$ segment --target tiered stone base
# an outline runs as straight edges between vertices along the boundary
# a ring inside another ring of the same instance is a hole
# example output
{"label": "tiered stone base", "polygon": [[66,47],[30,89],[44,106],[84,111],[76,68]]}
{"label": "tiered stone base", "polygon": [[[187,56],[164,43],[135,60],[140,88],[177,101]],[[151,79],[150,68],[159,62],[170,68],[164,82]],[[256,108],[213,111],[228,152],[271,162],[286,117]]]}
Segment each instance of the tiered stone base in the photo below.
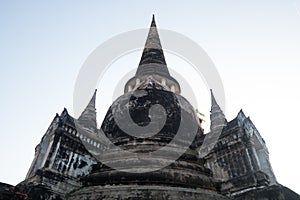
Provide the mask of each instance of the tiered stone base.
{"label": "tiered stone base", "polygon": [[223,196],[213,191],[200,189],[190,189],[179,187],[159,186],[145,185],[141,186],[135,185],[119,185],[117,186],[91,186],[82,188],[78,190],[73,193],[68,195],[67,199],[78,200],[94,200],[98,199],[105,200],[113,200],[117,199],[120,200],[124,199],[129,200],[135,200],[139,199],[146,200],[144,199],[167,200],[213,200],[228,200],[229,198]]}

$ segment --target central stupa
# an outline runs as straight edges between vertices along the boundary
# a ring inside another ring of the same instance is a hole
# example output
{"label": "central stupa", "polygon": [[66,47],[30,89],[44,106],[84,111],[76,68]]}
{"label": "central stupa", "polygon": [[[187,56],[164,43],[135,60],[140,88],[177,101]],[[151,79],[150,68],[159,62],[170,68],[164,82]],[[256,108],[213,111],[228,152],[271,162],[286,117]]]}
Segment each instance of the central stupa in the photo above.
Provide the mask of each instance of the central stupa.
{"label": "central stupa", "polygon": [[[123,95],[116,100],[109,109],[101,127],[106,137],[115,145],[121,149],[111,154],[114,159],[94,165],[91,173],[82,178],[83,187],[69,196],[73,199],[177,199],[223,199],[228,199],[217,193],[217,185],[213,182],[211,171],[204,166],[204,159],[200,159],[196,149],[201,144],[197,142],[203,133],[193,107],[185,98],[180,95],[180,85],[169,73],[156,26],[154,15],[141,59],[135,76],[126,83]],[[131,134],[142,127],[146,128],[145,137]],[[159,110],[151,110],[156,104],[164,107],[159,114]],[[119,127],[127,121],[129,116],[134,124],[127,123],[128,127]],[[175,160],[171,159],[184,149],[184,153]],[[184,132],[184,136],[174,139],[178,132]],[[168,148],[162,149],[167,145],[173,142]],[[109,166],[118,166],[117,169]],[[123,151],[130,152],[132,153],[123,153]],[[146,138],[147,134],[152,136]]]}

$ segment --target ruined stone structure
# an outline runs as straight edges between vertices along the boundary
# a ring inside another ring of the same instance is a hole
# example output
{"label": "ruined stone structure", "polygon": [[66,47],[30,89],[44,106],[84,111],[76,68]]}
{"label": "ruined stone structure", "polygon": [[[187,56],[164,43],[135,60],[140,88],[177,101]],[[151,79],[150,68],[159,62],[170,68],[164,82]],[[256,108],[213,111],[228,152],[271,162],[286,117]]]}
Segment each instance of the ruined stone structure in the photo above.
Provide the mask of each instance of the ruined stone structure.
{"label": "ruined stone structure", "polygon": [[[180,84],[170,74],[167,67],[155,22],[153,18],[143,53],[135,76],[126,83],[124,90],[124,94],[117,99],[108,110],[100,128],[97,128],[95,98],[96,100],[96,90],[87,106],[78,119],[73,118],[65,108],[61,114],[55,116],[44,136],[36,148],[34,159],[25,180],[16,186],[0,184],[0,199],[106,199],[200,199],[207,200],[244,199],[248,200],[263,199],[295,200],[300,198],[297,194],[277,182],[269,160],[269,153],[264,140],[250,119],[241,110],[235,119],[227,121],[211,90],[211,123],[210,132],[205,134],[191,104],[181,94]],[[217,143],[205,148],[201,148],[206,137],[209,137],[219,132]],[[137,130],[143,136],[142,130],[147,127],[144,137],[135,137],[125,130]],[[105,156],[101,155],[112,145],[118,147]],[[164,109],[153,111],[153,106],[160,104]],[[171,160],[172,156],[183,150],[176,160]],[[133,123],[127,123],[127,127],[123,127],[122,122],[127,122],[129,117]],[[173,142],[179,132],[183,132],[185,137],[179,137]],[[201,151],[208,152],[204,158],[200,157]],[[110,145],[104,146],[109,139]],[[160,150],[160,154],[155,153]]]}

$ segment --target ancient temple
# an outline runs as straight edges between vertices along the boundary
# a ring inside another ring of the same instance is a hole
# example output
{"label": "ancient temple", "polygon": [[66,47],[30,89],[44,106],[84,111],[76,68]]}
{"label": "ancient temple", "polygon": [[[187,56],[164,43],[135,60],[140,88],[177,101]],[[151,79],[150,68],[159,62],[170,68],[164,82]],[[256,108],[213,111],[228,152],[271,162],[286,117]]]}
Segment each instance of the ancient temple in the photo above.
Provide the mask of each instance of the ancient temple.
{"label": "ancient temple", "polygon": [[[195,109],[181,94],[180,84],[169,72],[155,22],[153,18],[140,62],[135,75],[124,85],[124,94],[114,101],[108,110],[101,126],[97,126],[96,100],[97,90],[91,95],[91,99],[79,118],[75,120],[65,108],[61,114],[56,114],[48,129],[35,149],[35,155],[25,180],[17,185],[0,184],[0,199],[90,199],[152,199],[221,200],[230,199],[263,200],[267,199],[290,200],[300,199],[299,195],[278,183],[272,169],[269,159],[269,153],[264,140],[250,119],[241,110],[233,120],[229,121],[218,104],[211,90],[211,98],[210,131],[205,134],[201,126],[201,121],[195,113]],[[216,132],[220,133],[217,142],[205,149],[201,148],[206,137],[211,137]],[[207,151],[204,157],[199,156],[201,151]],[[154,109],[155,105],[160,105],[164,109]],[[127,123],[130,117],[131,123]]]}

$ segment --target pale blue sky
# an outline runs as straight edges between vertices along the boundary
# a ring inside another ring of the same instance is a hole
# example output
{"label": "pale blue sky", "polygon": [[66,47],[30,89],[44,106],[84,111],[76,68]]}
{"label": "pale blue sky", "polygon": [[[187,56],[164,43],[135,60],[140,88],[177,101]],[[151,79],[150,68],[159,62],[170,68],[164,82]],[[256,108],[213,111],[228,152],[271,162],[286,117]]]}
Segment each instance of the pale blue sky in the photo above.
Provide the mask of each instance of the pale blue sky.
{"label": "pale blue sky", "polygon": [[[226,111],[227,120],[231,120],[241,108],[250,116],[269,147],[271,163],[279,182],[300,193],[298,168],[300,163],[298,158],[300,133],[297,125],[299,124],[300,102],[300,0],[262,1],[173,1],[135,1],[81,1],[0,1],[0,85],[1,97],[0,156],[2,160],[0,170],[0,182],[15,184],[23,180],[33,158],[34,149],[45,132],[56,112],[60,113],[64,106],[72,112],[74,84],[81,65],[92,51],[103,42],[113,36],[126,31],[149,27],[151,16],[155,12],[158,27],[176,31],[187,36],[199,44],[210,56],[218,69],[224,84],[227,104]],[[138,53],[124,59],[124,68],[128,67],[128,71],[132,70],[140,59]],[[168,63],[177,64],[171,56],[165,55]],[[200,99],[209,103],[209,95],[204,95]],[[102,108],[97,110],[100,115],[106,112],[107,108]],[[209,107],[204,109],[208,118]],[[98,93],[98,98],[107,98]]]}

